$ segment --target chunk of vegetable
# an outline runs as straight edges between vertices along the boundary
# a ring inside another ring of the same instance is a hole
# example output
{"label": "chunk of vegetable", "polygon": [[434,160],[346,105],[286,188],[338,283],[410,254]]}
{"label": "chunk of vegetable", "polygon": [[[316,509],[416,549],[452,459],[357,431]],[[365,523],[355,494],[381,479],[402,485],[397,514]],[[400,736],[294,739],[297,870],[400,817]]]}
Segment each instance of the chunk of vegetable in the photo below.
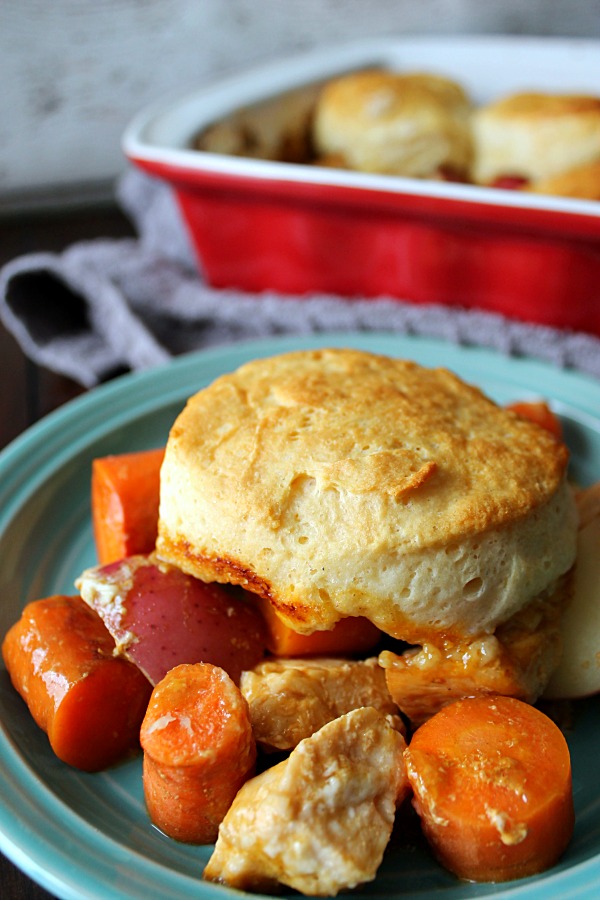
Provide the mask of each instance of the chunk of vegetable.
{"label": "chunk of vegetable", "polygon": [[152,552],[156,543],[160,487],[160,470],[164,456],[164,448],[118,455],[113,455],[95,459],[92,464],[91,498],[93,530],[99,564],[107,564],[130,555]]}
{"label": "chunk of vegetable", "polygon": [[495,178],[491,185],[493,188],[508,190],[522,190],[526,188],[529,182],[528,178],[519,174],[505,174]]}
{"label": "chunk of vegetable", "polygon": [[198,844],[213,843],[216,839],[219,825],[229,808],[239,788],[254,771],[256,749],[248,716],[246,703],[237,687],[223,670],[210,664],[178,665],[154,688],[141,729],[141,741],[144,753],[143,772],[144,793],[149,814],[154,824],[169,836],[179,841]]}
{"label": "chunk of vegetable", "polygon": [[274,655],[280,657],[318,656],[325,655],[358,656],[363,655],[373,649],[381,638],[381,631],[367,619],[363,617],[349,617],[339,620],[331,630],[314,632],[308,635],[297,633],[283,622],[270,602],[262,597],[257,599],[267,627],[267,648]]}
{"label": "chunk of vegetable", "polygon": [[565,850],[572,834],[574,823],[570,757],[566,740],[557,726],[536,708],[513,698],[494,696],[482,696],[458,701],[446,707],[418,729],[405,753],[408,774],[414,793],[413,803],[421,819],[423,830],[439,861],[460,878],[479,882],[504,881],[538,873],[553,865]]}
{"label": "chunk of vegetable", "polygon": [[108,767],[139,748],[139,730],[151,691],[151,686],[137,668],[125,659],[113,656],[114,642],[98,615],[86,606],[80,598],[58,595],[35,601],[26,606],[19,621],[9,630],[3,642],[2,653],[13,685],[23,698],[38,726],[47,733],[53,751],[63,761],[82,770],[97,771]]}
{"label": "chunk of vegetable", "polygon": [[105,566],[85,570],[76,582],[84,601],[98,613],[115,640],[118,652],[136,664],[153,684],[158,683],[177,664],[205,662],[221,666],[238,683],[242,669],[252,668],[263,658],[265,651],[265,629],[261,614],[250,599],[241,591],[234,593],[217,584],[206,584],[174,567],[160,563],[152,556],[137,555]]}
{"label": "chunk of vegetable", "polygon": [[577,556],[574,577],[573,595],[570,602],[563,610],[561,621],[561,630],[563,649],[561,659],[551,677],[544,696],[555,699],[572,699],[587,696],[600,692],[600,510],[595,515],[583,520],[578,535]]}
{"label": "chunk of vegetable", "polygon": [[532,421],[551,433],[559,440],[563,440],[563,432],[561,420],[545,401],[515,401],[506,407],[519,415]]}

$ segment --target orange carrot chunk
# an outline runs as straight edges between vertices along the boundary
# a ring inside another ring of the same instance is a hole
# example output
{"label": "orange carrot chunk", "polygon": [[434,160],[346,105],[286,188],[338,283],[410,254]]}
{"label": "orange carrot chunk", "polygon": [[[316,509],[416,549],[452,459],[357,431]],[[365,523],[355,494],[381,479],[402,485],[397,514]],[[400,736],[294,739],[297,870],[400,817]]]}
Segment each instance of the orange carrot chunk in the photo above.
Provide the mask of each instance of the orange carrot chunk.
{"label": "orange carrot chunk", "polygon": [[563,431],[560,419],[551,409],[545,401],[517,401],[507,405],[507,408],[517,414],[534,422],[551,433],[558,440],[563,440]]}
{"label": "orange carrot chunk", "polygon": [[284,623],[268,600],[256,598],[267,627],[267,649],[274,655],[279,657],[329,655],[355,656],[367,653],[378,643],[381,637],[381,631],[364,617],[349,617],[339,620],[331,630],[314,632],[310,634],[299,634]]}
{"label": "orange carrot chunk", "polygon": [[3,657],[13,685],[26,702],[35,721],[47,734],[53,751],[63,762],[86,771],[100,771],[139,749],[139,730],[151,691],[151,685],[136,666],[124,659],[113,657],[114,642],[98,615],[79,598],[57,595],[30,603],[24,609],[20,620],[8,631],[2,646]]}
{"label": "orange carrot chunk", "polygon": [[93,461],[91,493],[93,529],[98,559],[101,564],[106,564],[134,554],[152,552],[156,543],[160,486],[160,470],[164,456],[164,448],[98,458]]}
{"label": "orange carrot chunk", "polygon": [[477,882],[499,882],[536,874],[552,866],[564,852],[572,836],[574,818],[569,751],[564,737],[558,727],[538,709],[513,698],[489,695],[460,700],[444,708],[418,729],[405,753],[409,779],[414,791],[413,803],[420,817],[423,831],[439,861],[460,878]]}
{"label": "orange carrot chunk", "polygon": [[211,664],[181,664],[172,669],[154,689],[141,730],[141,741],[144,753],[143,770],[143,785],[147,809],[153,823],[167,835],[181,842],[205,844],[216,841],[218,828],[240,787],[254,773],[256,750],[246,703],[239,690],[223,669]]}

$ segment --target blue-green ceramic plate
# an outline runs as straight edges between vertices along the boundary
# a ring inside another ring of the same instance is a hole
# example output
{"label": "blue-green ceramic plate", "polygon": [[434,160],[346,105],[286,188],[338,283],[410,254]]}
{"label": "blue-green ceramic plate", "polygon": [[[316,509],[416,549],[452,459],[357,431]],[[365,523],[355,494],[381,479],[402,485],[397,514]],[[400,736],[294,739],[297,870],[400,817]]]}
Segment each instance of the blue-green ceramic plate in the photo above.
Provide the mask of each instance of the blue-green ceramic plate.
{"label": "blue-green ceramic plate", "polygon": [[[499,402],[542,395],[550,399],[562,417],[572,453],[573,476],[584,484],[600,479],[600,382],[526,359],[510,359],[488,351],[427,340],[386,335],[346,335],[277,339],[208,351],[179,359],[165,368],[124,377],[73,402],[37,424],[0,455],[0,632],[4,635],[27,601],[56,592],[72,592],[74,578],[94,560],[89,501],[90,463],[95,456],[150,447],[165,442],[170,425],[187,397],[221,374],[254,357],[319,345],[350,345],[415,360],[426,365],[445,365],[484,389]],[[35,880],[61,898],[142,898],[148,900],[239,897],[237,892],[201,881],[201,872],[211,850],[180,845],[168,839],[150,825],[144,810],[139,759],[100,774],[84,774],[66,767],[53,756],[44,734],[35,726],[2,667],[0,677],[0,849]],[[555,898],[600,896],[600,700],[599,696],[576,704],[568,737],[572,753],[577,821],[573,840],[561,863],[545,875],[503,885],[470,885],[460,883],[436,865],[421,842],[394,838],[376,880],[353,894],[362,898],[468,898],[477,896]]]}

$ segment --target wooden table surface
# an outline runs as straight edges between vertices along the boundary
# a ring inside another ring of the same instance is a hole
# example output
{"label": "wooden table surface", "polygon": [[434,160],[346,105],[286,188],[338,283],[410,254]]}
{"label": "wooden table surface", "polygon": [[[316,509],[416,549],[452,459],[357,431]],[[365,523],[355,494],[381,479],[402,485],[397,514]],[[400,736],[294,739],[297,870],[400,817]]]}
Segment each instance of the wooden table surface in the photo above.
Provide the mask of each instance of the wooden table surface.
{"label": "wooden table surface", "polygon": [[[81,393],[83,389],[68,379],[40,368],[27,359],[14,339],[0,323],[0,374],[2,387],[0,393],[0,450],[29,426],[45,415]],[[0,221],[0,267],[6,262],[25,253],[40,251],[59,251],[77,241],[97,237],[116,237],[133,234],[129,222],[116,210],[104,208],[100,210],[76,210],[69,213],[20,216]],[[0,853],[0,897],[4,900],[51,900],[52,896],[28,878]]]}

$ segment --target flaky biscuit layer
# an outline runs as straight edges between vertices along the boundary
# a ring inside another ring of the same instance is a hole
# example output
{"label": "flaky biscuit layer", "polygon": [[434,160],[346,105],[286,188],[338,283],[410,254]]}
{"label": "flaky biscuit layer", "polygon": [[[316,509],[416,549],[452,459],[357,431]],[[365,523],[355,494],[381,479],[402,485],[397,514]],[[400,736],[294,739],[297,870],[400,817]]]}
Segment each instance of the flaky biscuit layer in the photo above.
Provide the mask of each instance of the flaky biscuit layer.
{"label": "flaky biscuit layer", "polygon": [[586,95],[556,95],[529,92],[510,95],[478,109],[473,116],[473,130],[475,150],[474,178],[478,183],[487,184],[502,176],[522,176],[533,182],[553,178],[565,172],[600,159],[600,98]]}
{"label": "flaky biscuit layer", "polygon": [[314,116],[313,133],[316,150],[324,158],[342,158],[348,167],[360,171],[414,177],[436,177],[444,167],[456,173],[466,173],[471,162],[470,102],[461,87],[451,80],[427,73],[398,73],[382,70],[367,70],[342,76],[329,82],[318,99]]}

